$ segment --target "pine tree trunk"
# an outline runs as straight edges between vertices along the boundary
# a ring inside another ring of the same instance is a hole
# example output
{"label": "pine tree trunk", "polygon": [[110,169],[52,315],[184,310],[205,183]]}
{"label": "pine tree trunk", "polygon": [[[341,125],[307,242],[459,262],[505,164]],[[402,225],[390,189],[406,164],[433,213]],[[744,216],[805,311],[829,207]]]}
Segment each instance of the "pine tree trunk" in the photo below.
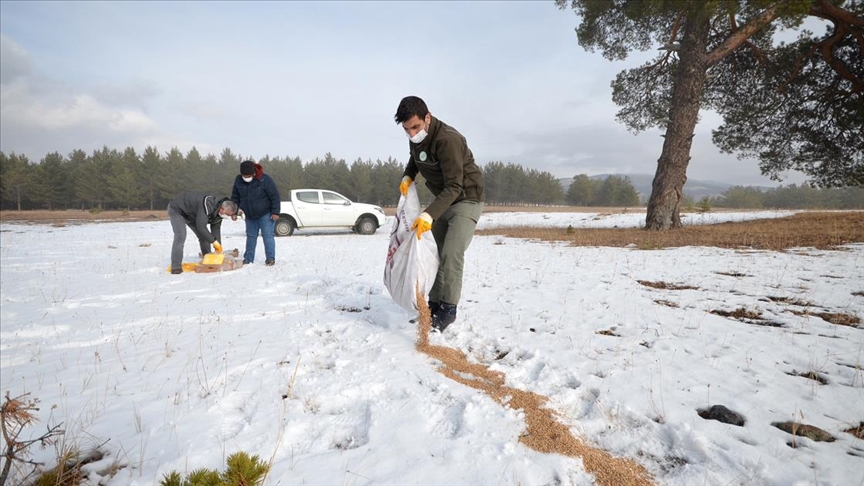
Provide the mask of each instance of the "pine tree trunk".
{"label": "pine tree trunk", "polygon": [[662,150],[658,163],[647,208],[646,223],[645,230],[665,230],[681,227],[680,210],[692,142],[706,79],[706,51],[709,28],[707,15],[704,9],[697,9],[686,18],[684,35],[679,52],[680,58],[674,80],[669,118]]}

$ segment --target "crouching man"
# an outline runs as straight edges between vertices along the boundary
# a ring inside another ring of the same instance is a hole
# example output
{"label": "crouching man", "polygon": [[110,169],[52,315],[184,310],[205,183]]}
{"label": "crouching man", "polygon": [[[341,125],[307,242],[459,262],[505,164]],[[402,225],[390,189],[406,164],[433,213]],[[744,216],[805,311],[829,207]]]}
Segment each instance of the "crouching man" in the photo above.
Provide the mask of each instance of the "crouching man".
{"label": "crouching man", "polygon": [[190,191],[185,191],[175,196],[168,206],[168,213],[174,234],[171,256],[171,274],[182,274],[182,263],[187,225],[193,231],[198,238],[202,256],[211,252],[211,244],[217,252],[222,252],[221,239],[221,224],[223,219],[229,219],[237,213],[237,205],[226,197],[219,198],[202,193]]}

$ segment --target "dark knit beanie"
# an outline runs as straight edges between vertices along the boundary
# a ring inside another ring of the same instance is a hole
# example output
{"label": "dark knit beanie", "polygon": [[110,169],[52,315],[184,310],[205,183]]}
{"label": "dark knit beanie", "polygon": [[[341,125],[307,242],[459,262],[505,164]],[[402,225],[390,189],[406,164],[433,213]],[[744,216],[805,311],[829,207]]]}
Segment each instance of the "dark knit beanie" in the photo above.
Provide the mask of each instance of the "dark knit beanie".
{"label": "dark knit beanie", "polygon": [[246,176],[251,176],[255,174],[254,162],[250,161],[245,161],[240,164],[240,174]]}

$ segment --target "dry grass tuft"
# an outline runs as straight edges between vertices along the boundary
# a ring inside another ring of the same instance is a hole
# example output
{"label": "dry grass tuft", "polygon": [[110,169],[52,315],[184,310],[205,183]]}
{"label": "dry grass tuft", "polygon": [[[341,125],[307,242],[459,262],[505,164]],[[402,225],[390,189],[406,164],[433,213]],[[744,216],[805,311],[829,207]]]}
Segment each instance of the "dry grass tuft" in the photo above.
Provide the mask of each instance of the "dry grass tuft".
{"label": "dry grass tuft", "polygon": [[813,314],[832,324],[855,327],[861,322],[860,318],[856,315],[844,313],[837,313],[822,312]]}
{"label": "dry grass tuft", "polygon": [[[47,431],[36,438],[26,439],[20,438],[24,429],[35,424],[37,419],[33,412],[38,411],[38,399],[29,398],[29,392],[11,399],[7,390],[3,403],[0,407],[0,436],[2,436],[3,449],[0,453],[2,467],[0,471],[0,486],[6,485],[7,479],[18,479],[22,484],[27,483],[29,478],[37,472],[37,467],[44,464],[29,460],[31,446],[39,443],[43,448],[55,444],[64,431],[60,429],[60,425],[47,427]],[[58,482],[49,483],[53,486],[70,486],[78,483]],[[38,477],[36,484],[41,486],[42,477]]]}
{"label": "dry grass tuft", "polygon": [[800,316],[816,316],[821,318],[827,322],[832,324],[852,327],[856,327],[862,321],[859,317],[853,314],[841,313],[819,312],[789,310],[794,314]]}
{"label": "dry grass tuft", "polygon": [[766,296],[766,299],[773,302],[786,304],[804,307],[808,307],[812,306],[812,303],[802,300],[786,297],[770,296]]}
{"label": "dry grass tuft", "polygon": [[82,455],[75,449],[62,451],[56,467],[43,473],[35,482],[33,486],[79,486],[85,484],[87,476],[82,466],[100,461],[104,458],[104,453],[97,449],[90,451],[90,453]]}
{"label": "dry grass tuft", "polygon": [[864,422],[860,422],[858,426],[854,427],[844,430],[844,432],[851,434],[857,438],[864,440]]}
{"label": "dry grass tuft", "polygon": [[759,311],[750,311],[743,307],[732,311],[715,310],[709,311],[713,314],[718,315],[724,317],[730,317],[736,319],[743,319],[762,320],[762,313]]}
{"label": "dry grass tuft", "polygon": [[477,235],[501,235],[507,237],[567,242],[575,246],[598,246],[621,247],[631,246],[642,249],[657,249],[687,246],[710,246],[735,249],[746,248],[778,251],[799,247],[811,247],[821,249],[834,249],[840,245],[864,242],[864,212],[858,211],[841,212],[804,212],[785,218],[763,219],[744,222],[686,226],[679,229],[667,231],[648,231],[637,228],[576,229],[568,234],[566,227],[558,228],[519,227],[515,228],[495,228],[476,231]]}
{"label": "dry grass tuft", "polygon": [[772,327],[787,327],[781,322],[777,322],[768,320],[762,317],[761,311],[751,311],[742,307],[733,311],[717,310],[711,310],[710,313],[719,316],[733,319],[750,324]]}
{"label": "dry grass tuft", "polygon": [[828,380],[820,374],[813,371],[803,372],[796,372],[786,373],[791,376],[797,376],[806,378],[817,382],[822,385],[828,384]]}
{"label": "dry grass tuft", "polygon": [[417,291],[417,301],[419,307],[417,349],[442,363],[438,371],[454,381],[484,392],[497,402],[516,410],[522,410],[525,415],[526,430],[518,440],[526,446],[543,453],[556,453],[572,457],[582,458],[586,470],[595,475],[597,484],[604,486],[640,486],[653,484],[650,474],[640,465],[630,460],[614,457],[607,452],[588,446],[571,434],[569,428],[558,421],[551,410],[545,407],[547,398],[541,395],[505,386],[505,376],[481,364],[471,363],[463,353],[451,348],[430,345],[428,339],[431,323],[431,316],[423,295]]}
{"label": "dry grass tuft", "polygon": [[737,272],[713,272],[719,275],[729,276],[734,277],[748,277],[752,275],[750,275]]}
{"label": "dry grass tuft", "polygon": [[643,280],[637,280],[637,282],[645,286],[657,289],[676,290],[699,290],[699,288],[694,286],[679,284],[673,284],[661,281],[656,282]]}
{"label": "dry grass tuft", "polygon": [[836,439],[831,434],[817,427],[807,424],[791,421],[781,422],[772,423],[771,425],[794,436],[802,437],[806,437],[812,440],[822,442],[832,442]]}
{"label": "dry grass tuft", "polygon": [[678,304],[670,301],[661,299],[658,299],[653,301],[657,304],[662,305],[673,308],[678,308],[679,306]]}

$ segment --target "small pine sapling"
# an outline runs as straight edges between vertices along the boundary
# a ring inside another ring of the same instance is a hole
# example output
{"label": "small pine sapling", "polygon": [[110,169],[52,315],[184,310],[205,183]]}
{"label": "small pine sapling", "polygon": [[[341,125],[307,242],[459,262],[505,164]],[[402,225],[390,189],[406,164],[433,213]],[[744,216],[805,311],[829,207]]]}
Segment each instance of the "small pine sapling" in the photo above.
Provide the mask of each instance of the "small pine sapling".
{"label": "small pine sapling", "polygon": [[262,462],[257,455],[250,456],[244,452],[237,452],[227,458],[227,469],[221,474],[214,470],[202,468],[192,471],[185,479],[176,471],[165,474],[159,486],[261,486],[270,470],[270,465]]}

